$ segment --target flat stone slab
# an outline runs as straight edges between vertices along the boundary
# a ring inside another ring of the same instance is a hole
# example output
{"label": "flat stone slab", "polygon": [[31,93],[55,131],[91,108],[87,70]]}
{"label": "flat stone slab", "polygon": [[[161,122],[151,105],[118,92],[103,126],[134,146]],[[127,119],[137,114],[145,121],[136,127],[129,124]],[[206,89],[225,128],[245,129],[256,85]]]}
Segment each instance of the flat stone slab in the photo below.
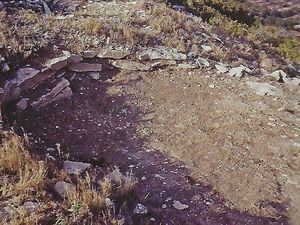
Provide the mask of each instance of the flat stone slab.
{"label": "flat stone slab", "polygon": [[43,71],[37,70],[33,68],[24,68],[19,70],[18,70],[16,74],[17,75],[16,80],[17,84],[21,89],[22,91],[27,90],[39,85],[41,83],[54,75],[55,75],[56,72],[48,69],[48,70]]}
{"label": "flat stone slab", "polygon": [[102,70],[102,64],[83,63],[77,63],[75,64],[69,64],[68,66],[69,70],[76,72],[101,72]]}
{"label": "flat stone slab", "polygon": [[261,96],[268,95],[275,95],[277,90],[277,88],[267,83],[260,83],[252,81],[248,81],[246,82],[255,92],[255,93]]}
{"label": "flat stone slab", "polygon": [[40,70],[33,68],[23,68],[19,69],[16,73],[16,81],[18,86],[23,86],[25,82],[31,79],[37,75],[40,71]]}
{"label": "flat stone slab", "polygon": [[69,57],[68,62],[68,64],[72,64],[81,62],[82,60],[83,62],[83,57],[79,55],[75,54],[71,54]]}
{"label": "flat stone slab", "polygon": [[103,51],[98,54],[98,57],[104,59],[112,59],[119,60],[124,58],[130,54],[130,52],[125,50],[114,50],[108,49]]}
{"label": "flat stone slab", "polygon": [[[62,79],[49,93],[48,93],[44,95],[38,100],[32,103],[31,104],[32,107],[36,109],[43,107],[47,105],[56,100],[59,100],[66,96],[67,95],[63,92],[62,91],[67,88],[70,84],[69,81],[63,78]],[[62,92],[62,96],[58,95]],[[69,92],[69,90],[66,91]]]}
{"label": "flat stone slab", "polygon": [[52,59],[46,63],[47,66],[53,70],[58,70],[63,68],[67,66],[68,62],[69,56],[65,56],[67,55],[63,56]]}
{"label": "flat stone slab", "polygon": [[91,164],[87,163],[71,161],[66,160],[65,162],[64,160],[64,169],[67,173],[74,174],[78,175],[85,171],[87,169],[91,167]]}
{"label": "flat stone slab", "polygon": [[224,64],[219,63],[215,65],[216,70],[217,68],[218,73],[225,73],[229,70],[228,69]]}
{"label": "flat stone slab", "polygon": [[146,65],[142,63],[126,60],[117,60],[112,63],[115,67],[126,70],[139,71],[147,71],[151,69],[151,67]]}
{"label": "flat stone slab", "polygon": [[95,58],[93,57],[97,56],[98,52],[96,51],[90,50],[88,51],[84,51],[83,54],[83,58]]}

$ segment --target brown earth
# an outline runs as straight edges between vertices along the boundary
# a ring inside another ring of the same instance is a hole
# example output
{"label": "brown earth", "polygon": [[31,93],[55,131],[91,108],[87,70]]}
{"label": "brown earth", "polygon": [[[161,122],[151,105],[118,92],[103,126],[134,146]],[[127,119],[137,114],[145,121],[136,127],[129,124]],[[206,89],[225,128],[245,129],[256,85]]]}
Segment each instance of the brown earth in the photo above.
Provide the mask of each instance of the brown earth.
{"label": "brown earth", "polygon": [[[32,138],[33,150],[39,154],[47,154],[46,149],[60,143],[64,153],[75,159],[101,165],[119,164],[124,172],[130,167],[140,180],[140,192],[146,197],[141,200],[151,211],[158,224],[181,224],[186,221],[190,224],[286,224],[285,211],[287,210],[292,221],[297,221],[297,210],[299,187],[299,147],[294,143],[299,142],[299,88],[283,84],[275,84],[281,90],[277,96],[258,96],[245,84],[245,80],[229,78],[204,70],[185,71],[163,70],[151,72],[121,72],[107,67],[102,73],[101,81],[93,81],[85,74],[77,74],[71,85],[74,95],[71,100],[65,100],[36,111],[28,110],[15,120]],[[189,209],[179,213],[172,206],[173,199],[189,205]],[[32,97],[43,90],[42,86],[37,92],[27,94]],[[162,209],[162,204],[167,204],[167,209]],[[243,214],[235,209],[249,212]],[[74,74],[70,73],[65,76],[70,77]],[[172,200],[167,201],[170,196]]]}

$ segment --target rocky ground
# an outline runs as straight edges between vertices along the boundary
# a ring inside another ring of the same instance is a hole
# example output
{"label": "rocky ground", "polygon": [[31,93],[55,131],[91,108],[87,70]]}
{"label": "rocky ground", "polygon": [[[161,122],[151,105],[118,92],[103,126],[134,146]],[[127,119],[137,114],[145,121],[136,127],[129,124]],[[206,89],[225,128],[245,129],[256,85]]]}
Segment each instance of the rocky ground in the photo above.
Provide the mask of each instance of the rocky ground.
{"label": "rocky ground", "polygon": [[[48,5],[52,15],[46,15],[46,7],[37,9],[44,14],[19,11],[4,16],[12,23],[10,15],[17,19],[14,29],[22,31],[19,36],[5,33],[1,50],[1,68],[3,72],[1,94],[4,128],[12,127],[20,135],[27,133],[31,144],[31,153],[36,154],[69,173],[72,167],[66,159],[83,163],[76,170],[82,167],[94,167],[94,177],[102,176],[107,169],[117,165],[123,173],[130,170],[138,178],[137,195],[122,207],[116,199],[116,209],[123,213],[123,224],[295,224],[299,221],[299,172],[300,142],[299,105],[300,87],[299,68],[297,64],[276,54],[271,46],[261,46],[231,36],[178,6],[168,7],[163,3],[127,1],[105,2],[38,1],[40,7],[42,2]],[[13,50],[24,36],[28,39],[27,48],[22,49],[26,59],[19,57]],[[54,15],[55,3],[69,7],[76,5],[75,13],[67,10]],[[57,193],[61,183],[56,183],[50,192]],[[28,25],[32,26],[34,33],[26,34]],[[28,52],[33,44],[37,49],[36,53]],[[10,1],[4,7],[14,7],[14,2]],[[63,179],[57,182],[67,181],[67,186],[72,185],[70,180]],[[64,166],[61,165],[61,154],[64,155]],[[42,49],[36,41],[44,42]],[[12,42],[8,37],[14,37],[17,42]],[[41,35],[40,30],[46,31],[46,35]]]}

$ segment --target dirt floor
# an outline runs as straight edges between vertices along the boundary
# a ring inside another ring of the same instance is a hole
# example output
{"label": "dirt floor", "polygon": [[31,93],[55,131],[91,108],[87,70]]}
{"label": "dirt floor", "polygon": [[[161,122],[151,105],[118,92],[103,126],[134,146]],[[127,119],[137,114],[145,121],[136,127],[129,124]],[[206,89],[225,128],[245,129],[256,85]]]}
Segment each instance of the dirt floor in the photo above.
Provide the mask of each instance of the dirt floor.
{"label": "dirt floor", "polygon": [[[257,96],[244,82],[251,78],[235,79],[200,69],[191,71],[181,70],[177,71],[167,69],[151,72],[123,72],[107,67],[102,73],[101,81],[95,81],[85,74],[77,74],[71,84],[74,95],[71,99],[52,104],[37,111],[29,110],[16,117],[17,127],[22,127],[29,135],[34,145],[32,150],[39,154],[47,154],[46,149],[59,143],[64,153],[69,154],[70,158],[102,165],[118,164],[124,172],[131,168],[140,180],[140,191],[144,197],[141,201],[149,208],[157,224],[286,224],[286,210],[293,221],[297,221],[299,198],[299,129],[299,88],[284,84],[273,84],[281,90],[277,96]],[[189,208],[179,213],[172,206],[174,200],[187,204]],[[44,88],[29,94],[31,98]],[[68,73],[66,77],[72,77],[74,73]]]}

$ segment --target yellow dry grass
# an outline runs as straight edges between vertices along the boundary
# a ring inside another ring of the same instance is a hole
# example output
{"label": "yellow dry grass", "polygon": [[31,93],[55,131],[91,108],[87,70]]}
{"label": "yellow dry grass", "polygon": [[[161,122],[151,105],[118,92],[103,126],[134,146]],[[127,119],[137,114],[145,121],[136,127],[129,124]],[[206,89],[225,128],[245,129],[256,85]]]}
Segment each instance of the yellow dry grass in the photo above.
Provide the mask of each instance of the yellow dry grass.
{"label": "yellow dry grass", "polygon": [[[130,172],[125,180],[120,180],[115,186],[109,179],[105,179],[97,183],[88,173],[83,177],[77,175],[75,181],[76,191],[71,193],[61,204],[57,199],[50,198],[46,196],[46,186],[51,185],[54,181],[59,180],[72,181],[71,177],[63,171],[55,169],[51,172],[55,176],[52,180],[47,177],[47,167],[45,162],[34,159],[27,150],[28,146],[28,137],[22,138],[11,132],[1,133],[2,141],[0,148],[0,224],[25,225],[40,224],[49,219],[49,213],[55,212],[56,216],[55,220],[56,224],[86,224],[88,220],[95,224],[114,224],[119,225],[123,223],[115,214],[115,210],[110,201],[116,199],[127,202],[127,196],[131,196],[135,188],[137,180]],[[25,207],[23,203],[27,201],[33,201],[38,203],[37,209],[30,213]],[[7,216],[1,216],[2,214]]]}

